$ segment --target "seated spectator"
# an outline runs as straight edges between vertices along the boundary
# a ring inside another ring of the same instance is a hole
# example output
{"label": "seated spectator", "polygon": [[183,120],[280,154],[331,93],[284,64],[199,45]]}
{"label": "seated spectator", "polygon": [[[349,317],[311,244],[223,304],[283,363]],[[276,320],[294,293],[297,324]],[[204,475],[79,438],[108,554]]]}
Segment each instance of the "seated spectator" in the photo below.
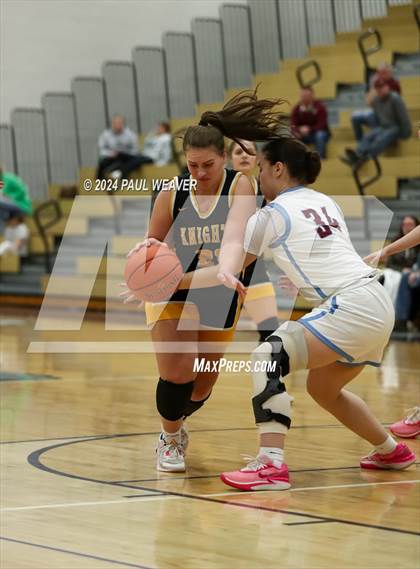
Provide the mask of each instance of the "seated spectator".
{"label": "seated spectator", "polygon": [[[387,63],[383,63],[378,66],[376,73],[371,76],[369,83],[369,89],[365,99],[370,108],[371,106],[376,94],[374,86],[376,79],[382,79],[388,82],[391,90],[401,95],[401,88],[400,83],[394,76],[392,66]],[[352,113],[351,118],[353,128],[355,135],[356,141],[359,142],[363,135],[363,126],[372,127],[378,126],[373,108],[368,109],[357,110]]]}
{"label": "seated spectator", "polygon": [[6,221],[11,214],[17,215],[32,214],[32,203],[29,194],[28,188],[23,180],[14,174],[5,171],[0,166],[0,186],[1,190],[0,197],[0,218]]}
{"label": "seated spectator", "polygon": [[[345,156],[339,157],[342,161],[354,168],[358,166],[371,157],[377,156],[399,140],[408,138],[411,134],[411,125],[409,116],[405,104],[399,94],[391,90],[390,83],[378,77],[375,81],[374,86],[376,94],[372,102],[372,106],[375,116],[375,126],[359,140],[356,149],[345,148]],[[359,134],[355,128],[355,137]]]}
{"label": "seated spectator", "polygon": [[11,214],[6,222],[6,227],[4,233],[4,240],[0,244],[0,256],[8,252],[23,257],[27,257],[29,250],[29,238],[30,234],[29,229],[24,222],[24,216],[17,214]]}
{"label": "seated spectator", "polygon": [[160,122],[156,129],[148,134],[145,139],[143,151],[140,156],[149,159],[149,163],[153,163],[158,166],[163,166],[171,162],[172,158],[172,138],[170,132],[170,124],[166,122]]}
{"label": "seated spectator", "polygon": [[330,137],[330,131],[328,125],[327,109],[323,103],[315,98],[312,87],[306,87],[301,90],[301,95],[299,103],[293,108],[291,116],[291,126],[293,134],[302,141],[307,144],[313,144],[322,159],[326,159],[326,149],[328,140]]}
{"label": "seated spectator", "polygon": [[97,178],[102,179],[108,176],[117,179],[126,178],[143,164],[152,163],[159,165],[163,165],[169,162],[171,158],[171,138],[169,132],[169,125],[166,123],[161,123],[156,132],[147,136],[145,142],[145,148],[143,153],[139,153],[137,135],[126,126],[124,117],[118,115],[113,117],[110,129],[105,130],[101,135],[98,140],[100,159],[97,171]]}

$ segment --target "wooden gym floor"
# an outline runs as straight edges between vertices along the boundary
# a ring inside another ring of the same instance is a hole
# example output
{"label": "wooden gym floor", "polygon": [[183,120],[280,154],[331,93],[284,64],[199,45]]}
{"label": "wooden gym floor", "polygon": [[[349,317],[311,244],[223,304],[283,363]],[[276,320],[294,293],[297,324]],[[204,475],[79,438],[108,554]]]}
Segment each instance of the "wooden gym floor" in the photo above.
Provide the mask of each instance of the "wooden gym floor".
{"label": "wooden gym floor", "polygon": [[[208,404],[189,421],[191,444],[188,453],[188,471],[181,475],[156,472],[154,448],[160,424],[153,405],[157,372],[153,354],[85,353],[26,353],[28,342],[33,339],[34,315],[2,314],[1,437],[1,569],[81,569],[119,567],[170,569],[259,569],[263,567],[306,568],[416,569],[419,565],[418,465],[403,472],[360,471],[358,461],[370,447],[337,423],[305,394],[305,372],[288,379],[289,391],[295,396],[293,425],[288,438],[286,455],[292,478],[292,489],[284,492],[239,493],[221,484],[218,473],[241,466],[241,453],[255,455],[256,437],[250,405],[251,379],[245,374],[223,373]],[[381,369],[367,368],[351,387],[369,403],[384,425],[403,417],[407,408],[419,403],[419,344],[390,343]],[[91,318],[83,327],[85,336],[103,338],[103,323]],[[420,455],[419,440],[409,440],[409,446]],[[232,358],[248,358],[237,354]]]}

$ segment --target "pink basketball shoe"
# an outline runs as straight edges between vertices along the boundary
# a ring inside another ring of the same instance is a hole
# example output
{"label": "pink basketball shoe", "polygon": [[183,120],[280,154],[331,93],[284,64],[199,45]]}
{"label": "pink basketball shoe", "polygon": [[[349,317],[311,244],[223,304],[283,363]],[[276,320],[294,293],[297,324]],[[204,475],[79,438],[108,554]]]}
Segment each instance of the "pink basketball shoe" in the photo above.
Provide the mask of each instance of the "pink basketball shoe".
{"label": "pink basketball shoe", "polygon": [[415,462],[416,458],[415,454],[408,448],[406,444],[400,442],[392,453],[384,455],[374,451],[367,456],[361,459],[360,464],[361,468],[372,469],[390,469],[401,470],[406,468]]}
{"label": "pink basketball shoe", "polygon": [[397,436],[403,438],[416,438],[420,433],[420,407],[417,406],[410,410],[406,418],[400,421],[393,424],[389,427],[392,433]]}
{"label": "pink basketball shoe", "polygon": [[281,468],[273,465],[268,457],[264,456],[260,456],[256,458],[246,457],[250,462],[243,468],[239,470],[230,472],[225,472],[221,474],[221,480],[228,485],[243,491],[264,490],[285,490],[290,488],[289,475],[288,469],[286,464],[282,464]]}

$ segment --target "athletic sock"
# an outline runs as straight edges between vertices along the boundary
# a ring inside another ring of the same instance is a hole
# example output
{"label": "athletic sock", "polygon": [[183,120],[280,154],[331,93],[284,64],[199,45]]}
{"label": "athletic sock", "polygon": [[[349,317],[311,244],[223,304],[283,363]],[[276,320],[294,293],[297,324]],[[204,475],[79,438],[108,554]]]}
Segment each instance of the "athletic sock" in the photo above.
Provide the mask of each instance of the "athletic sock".
{"label": "athletic sock", "polygon": [[258,456],[264,455],[270,459],[273,465],[278,468],[282,467],[284,457],[284,453],[283,449],[274,447],[263,447],[261,446],[259,450]]}
{"label": "athletic sock", "polygon": [[167,444],[173,440],[178,444],[182,443],[181,442],[181,429],[180,429],[174,433],[169,433],[163,430],[163,427],[161,435]]}
{"label": "athletic sock", "polygon": [[375,450],[380,454],[384,455],[392,453],[396,448],[397,446],[397,442],[389,434],[388,436],[382,444],[375,447]]}

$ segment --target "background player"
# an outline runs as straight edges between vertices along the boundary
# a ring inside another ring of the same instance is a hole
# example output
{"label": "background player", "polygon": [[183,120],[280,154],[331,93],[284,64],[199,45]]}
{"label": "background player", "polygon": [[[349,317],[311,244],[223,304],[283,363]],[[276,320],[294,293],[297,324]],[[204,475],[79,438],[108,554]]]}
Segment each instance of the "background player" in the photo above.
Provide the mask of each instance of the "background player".
{"label": "background player", "polygon": [[[375,252],[364,258],[364,261],[371,265],[376,266],[380,261],[385,261],[388,257],[406,250],[407,249],[420,245],[420,226],[418,226],[410,232],[396,241],[389,244],[382,249]],[[414,406],[408,413],[405,419],[390,425],[391,432],[397,436],[405,438],[416,438],[420,433],[420,406]]]}
{"label": "background player", "polygon": [[[250,266],[252,274],[245,299],[244,306],[248,314],[256,324],[259,334],[260,342],[264,341],[278,326],[277,307],[275,292],[273,285],[268,276],[264,261],[262,258],[256,261],[255,265]],[[249,141],[241,140],[241,145],[233,141],[228,148],[228,155],[233,169],[248,175],[258,197],[257,202],[260,207],[264,206],[263,198],[256,179],[253,175],[257,164],[257,149],[255,143]]]}

